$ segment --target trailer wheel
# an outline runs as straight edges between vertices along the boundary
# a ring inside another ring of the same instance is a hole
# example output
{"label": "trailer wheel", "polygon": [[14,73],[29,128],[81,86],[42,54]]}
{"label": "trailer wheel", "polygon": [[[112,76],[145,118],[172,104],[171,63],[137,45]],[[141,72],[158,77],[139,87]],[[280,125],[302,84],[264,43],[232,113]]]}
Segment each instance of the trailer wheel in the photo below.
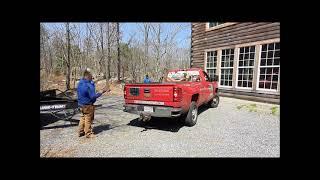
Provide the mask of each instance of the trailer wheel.
{"label": "trailer wheel", "polygon": [[190,127],[195,125],[197,123],[198,113],[198,107],[196,106],[196,102],[193,101],[190,106],[189,112],[188,113],[185,119],[185,124]]}
{"label": "trailer wheel", "polygon": [[211,101],[210,100],[208,105],[212,108],[214,108],[218,107],[219,103],[219,96],[216,95],[216,97],[215,95]]}

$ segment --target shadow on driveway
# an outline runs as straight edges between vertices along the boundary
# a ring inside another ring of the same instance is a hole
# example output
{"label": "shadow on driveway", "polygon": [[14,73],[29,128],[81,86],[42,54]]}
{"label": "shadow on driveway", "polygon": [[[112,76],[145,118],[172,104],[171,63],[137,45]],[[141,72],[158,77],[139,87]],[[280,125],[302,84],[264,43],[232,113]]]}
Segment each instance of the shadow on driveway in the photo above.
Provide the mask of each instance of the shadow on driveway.
{"label": "shadow on driveway", "polygon": [[[145,128],[141,132],[151,129],[163,130],[164,131],[177,132],[181,129],[180,128],[184,127],[184,121],[183,117],[175,118],[166,118],[152,117],[152,119],[151,120],[147,122],[139,121],[138,118],[132,120],[126,125],[132,126]],[[211,109],[207,106],[203,105],[204,106],[200,106],[198,110],[198,115],[199,115],[209,109]]]}
{"label": "shadow on driveway", "polygon": [[[79,120],[75,119],[63,120],[65,121],[69,121],[69,123],[67,124],[53,126],[45,127],[46,126],[50,124],[60,120],[61,119],[55,118],[57,119],[52,118],[51,119],[47,119],[47,120],[43,125],[40,121],[40,130],[52,129],[61,128],[65,128],[69,127],[78,126],[79,122]],[[47,122],[49,121],[50,123]]]}
{"label": "shadow on driveway", "polygon": [[145,128],[141,132],[151,129],[155,129],[160,130],[172,132],[177,132],[185,125],[177,118],[157,118],[153,117],[150,121],[147,122],[139,121],[138,118],[132,120],[126,125],[132,126]]}
{"label": "shadow on driveway", "polygon": [[93,127],[93,132],[96,134],[98,134],[104,131],[112,129],[112,126],[109,124],[104,124],[100,125]]}
{"label": "shadow on driveway", "polygon": [[78,124],[79,120],[71,118],[73,117],[73,115],[69,115],[69,119],[64,119],[67,117],[63,114],[59,114],[59,113],[54,116],[52,114],[48,113],[43,113],[41,114],[40,115],[40,129],[41,129],[46,126],[50,124],[54,123],[61,120],[64,121],[69,121],[71,125],[72,124]]}

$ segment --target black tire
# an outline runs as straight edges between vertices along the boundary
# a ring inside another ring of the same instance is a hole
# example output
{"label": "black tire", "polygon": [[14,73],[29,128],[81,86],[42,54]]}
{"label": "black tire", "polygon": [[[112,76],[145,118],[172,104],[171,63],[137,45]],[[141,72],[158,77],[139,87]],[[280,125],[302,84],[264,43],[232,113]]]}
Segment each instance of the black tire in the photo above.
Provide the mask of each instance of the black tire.
{"label": "black tire", "polygon": [[185,119],[185,125],[190,127],[195,125],[197,123],[198,113],[198,107],[196,106],[196,102],[193,101],[190,106],[189,111]]}
{"label": "black tire", "polygon": [[181,116],[176,118],[177,122],[184,125],[185,123],[186,115],[188,114],[182,114]]}
{"label": "black tire", "polygon": [[218,107],[219,103],[219,96],[215,95],[217,96],[213,97],[213,98],[209,103],[209,105],[208,103],[209,107],[214,108]]}

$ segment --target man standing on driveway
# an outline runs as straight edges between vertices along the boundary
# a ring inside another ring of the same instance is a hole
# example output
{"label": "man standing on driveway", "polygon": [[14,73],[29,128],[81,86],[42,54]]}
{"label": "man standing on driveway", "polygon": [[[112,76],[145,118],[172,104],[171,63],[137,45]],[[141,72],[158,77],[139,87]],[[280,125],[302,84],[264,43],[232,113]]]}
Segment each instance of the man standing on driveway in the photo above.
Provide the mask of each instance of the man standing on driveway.
{"label": "man standing on driveway", "polygon": [[84,72],[83,78],[80,81],[78,85],[77,91],[78,99],[78,104],[80,108],[81,114],[82,112],[81,118],[79,124],[79,131],[78,133],[79,137],[84,136],[88,138],[92,138],[95,137],[94,133],[93,133],[91,125],[94,118],[94,114],[95,108],[94,104],[97,98],[99,97],[108,90],[105,86],[105,89],[104,87],[101,93],[96,93],[95,89],[95,85],[93,81],[92,80],[92,73],[91,73],[89,68],[87,68]]}

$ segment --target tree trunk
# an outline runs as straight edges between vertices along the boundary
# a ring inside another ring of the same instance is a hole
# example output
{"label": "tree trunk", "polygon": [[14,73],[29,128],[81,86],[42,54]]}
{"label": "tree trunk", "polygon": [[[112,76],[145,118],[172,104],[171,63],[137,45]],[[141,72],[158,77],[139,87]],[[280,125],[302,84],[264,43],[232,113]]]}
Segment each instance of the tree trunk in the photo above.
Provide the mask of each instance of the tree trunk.
{"label": "tree trunk", "polygon": [[74,76],[74,82],[73,86],[75,89],[76,85],[75,87],[77,76],[77,69],[75,67]]}
{"label": "tree trunk", "polygon": [[[134,70],[136,70],[135,66],[136,68],[136,63],[132,63],[131,67],[132,73],[132,77],[133,83],[136,83],[136,71]],[[130,52],[130,61],[134,60],[133,59],[133,56],[131,50]]]}
{"label": "tree trunk", "polygon": [[154,78],[158,79],[159,70],[160,66],[160,59],[161,43],[161,27],[159,23],[158,27],[157,38],[157,45],[158,43],[157,47],[158,46],[157,50],[156,65],[156,77]]}
{"label": "tree trunk", "polygon": [[49,55],[50,67],[50,71],[48,72],[52,73],[53,71],[53,65],[52,54],[51,45],[49,45]]}
{"label": "tree trunk", "polygon": [[117,23],[117,56],[118,60],[117,69],[118,81],[120,81],[120,67],[121,63],[120,52],[120,42],[119,42],[120,40],[119,23]]}
{"label": "tree trunk", "polygon": [[103,69],[104,65],[104,49],[103,45],[104,43],[103,39],[104,41],[103,36],[103,25],[104,24],[100,23],[100,36],[101,42],[100,40],[101,46],[101,51],[99,65],[99,75],[102,73],[104,68]]}
{"label": "tree trunk", "polygon": [[122,78],[123,80],[125,76],[124,72],[125,74],[125,70],[123,66],[122,71]]}
{"label": "tree trunk", "polygon": [[103,31],[103,25],[101,22],[100,26],[100,30],[101,42],[101,57],[99,63],[100,66],[99,69],[100,72],[99,73],[103,72],[102,68],[103,70],[104,68],[102,67],[105,67],[104,52],[104,48],[103,44],[104,46]]}
{"label": "tree trunk", "polygon": [[148,62],[147,64],[148,60],[148,48],[149,50],[148,41],[149,29],[149,25],[147,24],[144,25],[145,29],[144,28],[145,32],[145,40],[144,38],[145,42],[145,51],[144,66],[144,74],[143,76],[148,73],[147,70]]}
{"label": "tree trunk", "polygon": [[69,90],[70,88],[70,67],[71,69],[70,64],[70,34],[69,23],[66,23],[67,40],[67,60],[66,64],[67,68],[66,79],[66,89]]}
{"label": "tree trunk", "polygon": [[106,75],[107,77],[108,82],[111,77],[110,69],[111,59],[110,44],[110,25],[111,24],[107,23],[107,57],[108,55],[107,60],[107,73]]}
{"label": "tree trunk", "polygon": [[[124,57],[123,60],[124,63],[122,65],[122,78],[123,80],[125,76],[125,72],[127,64],[126,65],[127,59],[126,55],[124,56],[122,57]],[[123,53],[124,53],[124,52],[123,51]]]}

